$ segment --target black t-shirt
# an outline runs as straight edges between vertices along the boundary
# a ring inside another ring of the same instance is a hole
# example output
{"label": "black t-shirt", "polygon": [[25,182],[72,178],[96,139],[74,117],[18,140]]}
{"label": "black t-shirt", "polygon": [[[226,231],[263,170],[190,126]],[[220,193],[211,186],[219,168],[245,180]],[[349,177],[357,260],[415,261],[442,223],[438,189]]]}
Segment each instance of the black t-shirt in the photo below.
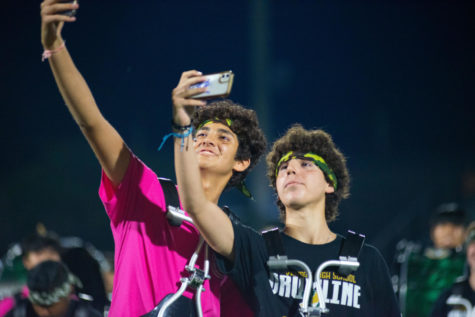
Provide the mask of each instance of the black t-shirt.
{"label": "black t-shirt", "polygon": [[[90,303],[71,299],[69,304],[68,309],[64,317],[102,317],[102,314],[91,306]],[[38,314],[34,310],[32,305],[26,297],[17,301],[12,309],[4,317],[38,317]]]}
{"label": "black t-shirt", "polygon": [[450,289],[448,289],[441,294],[435,303],[430,317],[464,316],[468,317],[473,315],[467,314],[466,310],[463,306],[457,305],[448,305],[447,300],[451,295],[457,296],[457,295],[466,300],[469,301],[472,307],[472,313],[474,313],[475,299],[475,291],[471,287],[467,278],[459,283],[455,283]]}
{"label": "black t-shirt", "polygon": [[[219,255],[217,261],[219,268],[233,279],[240,289],[257,316],[288,317],[298,316],[298,309],[303,293],[304,283],[303,272],[292,271],[284,272],[270,272],[267,265],[268,255],[264,240],[261,235],[251,228],[238,223],[233,222],[234,233],[235,237],[234,247],[235,261],[231,263]],[[364,245],[359,256],[360,266],[356,272],[343,277],[329,268],[321,273],[323,293],[326,298],[326,305],[330,311],[324,316],[338,316],[399,317],[400,313],[392,287],[387,266],[377,249],[368,245]],[[309,245],[282,234],[285,252],[289,259],[297,259],[306,263],[314,274],[321,263],[330,260],[337,260],[342,237],[338,236],[333,242],[322,245]],[[311,305],[318,302],[316,288],[312,287]]]}

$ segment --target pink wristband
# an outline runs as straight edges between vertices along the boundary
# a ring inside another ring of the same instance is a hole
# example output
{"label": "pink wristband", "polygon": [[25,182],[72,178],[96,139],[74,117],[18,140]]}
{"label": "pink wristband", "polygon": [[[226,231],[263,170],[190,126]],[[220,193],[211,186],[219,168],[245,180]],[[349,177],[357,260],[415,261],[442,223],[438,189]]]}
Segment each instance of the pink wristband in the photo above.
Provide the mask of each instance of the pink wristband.
{"label": "pink wristband", "polygon": [[42,62],[43,62],[54,54],[58,52],[64,48],[65,46],[65,41],[63,41],[63,43],[57,48],[53,50],[44,50],[42,54]]}

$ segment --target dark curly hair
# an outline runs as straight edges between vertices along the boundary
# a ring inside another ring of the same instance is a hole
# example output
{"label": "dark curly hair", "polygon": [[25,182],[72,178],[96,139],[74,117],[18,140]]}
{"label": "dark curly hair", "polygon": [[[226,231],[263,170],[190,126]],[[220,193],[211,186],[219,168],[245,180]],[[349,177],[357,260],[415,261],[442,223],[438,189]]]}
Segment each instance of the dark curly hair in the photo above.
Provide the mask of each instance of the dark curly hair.
{"label": "dark curly hair", "polygon": [[[299,124],[294,124],[281,138],[274,142],[271,152],[267,156],[267,164],[268,168],[267,173],[271,186],[276,190],[276,173],[275,175],[276,166],[282,156],[290,151],[294,151],[303,153],[312,152],[322,157],[330,168],[334,171],[337,179],[337,189],[332,193],[326,194],[325,217],[327,222],[331,222],[335,220],[338,215],[338,206],[341,200],[349,196],[349,183],[350,179],[346,164],[346,160],[342,153],[338,150],[329,134],[322,130],[306,130]],[[285,221],[285,207],[277,196],[277,204],[280,210],[282,220]],[[324,173],[327,182],[331,184],[331,182],[327,175]]]}
{"label": "dark curly hair", "polygon": [[200,108],[195,111],[192,120],[195,131],[199,125],[206,120],[218,118],[222,120],[230,118],[232,122],[230,129],[237,135],[239,143],[235,158],[235,160],[243,160],[250,159],[250,165],[245,171],[241,172],[233,171],[233,175],[228,182],[227,188],[235,186],[239,184],[244,180],[248,173],[257,163],[259,159],[265,151],[267,143],[264,134],[260,128],[256,114],[254,110],[247,109],[240,105],[228,99],[224,99],[213,102],[206,106]]}

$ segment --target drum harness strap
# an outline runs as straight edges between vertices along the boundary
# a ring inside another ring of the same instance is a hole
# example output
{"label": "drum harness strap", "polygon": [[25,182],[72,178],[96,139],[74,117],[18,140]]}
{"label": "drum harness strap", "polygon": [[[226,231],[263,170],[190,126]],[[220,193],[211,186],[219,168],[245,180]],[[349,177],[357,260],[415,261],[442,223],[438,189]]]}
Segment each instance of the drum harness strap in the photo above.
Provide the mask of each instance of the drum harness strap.
{"label": "drum harness strap", "polygon": [[[151,317],[157,317],[178,316],[182,317],[195,316],[202,317],[201,294],[205,290],[203,286],[205,280],[210,279],[209,268],[208,246],[200,235],[198,244],[188,263],[185,268],[189,275],[180,279],[181,285],[176,293],[167,295],[153,310],[144,316]],[[158,178],[162,188],[167,206],[166,217],[170,225],[179,227],[185,221],[193,223],[192,219],[185,215],[184,211],[180,209],[178,193],[175,185],[171,180],[164,178]],[[196,290],[195,297],[195,310],[191,306],[184,316],[181,309],[189,303],[183,303],[189,299],[181,297],[188,287]],[[203,270],[196,267],[196,261],[204,244],[204,261]]]}
{"label": "drum harness strap", "polygon": [[[315,316],[321,316],[322,313],[328,313],[329,309],[326,306],[326,300],[323,294],[320,277],[323,270],[328,267],[333,266],[338,267],[338,274],[345,276],[357,270],[359,266],[358,257],[365,240],[365,236],[349,230],[345,239],[343,237],[338,256],[338,260],[332,260],[324,262],[319,266],[314,277],[308,265],[302,261],[298,260],[290,259],[286,256],[282,240],[281,232],[279,228],[275,227],[268,230],[262,231],[262,235],[265,241],[269,257],[267,264],[270,270],[279,271],[286,270],[292,267],[297,267],[304,270],[307,274],[302,301],[299,307],[300,316],[304,317]],[[314,283],[314,278],[317,283],[315,283],[319,302],[309,307],[309,303],[311,292],[311,287]]]}
{"label": "drum harness strap", "polygon": [[452,288],[452,294],[446,299],[446,304],[450,306],[460,306],[464,307],[465,312],[467,316],[475,316],[475,309],[469,300],[463,297],[464,282],[465,284],[470,276],[465,275],[457,278]]}

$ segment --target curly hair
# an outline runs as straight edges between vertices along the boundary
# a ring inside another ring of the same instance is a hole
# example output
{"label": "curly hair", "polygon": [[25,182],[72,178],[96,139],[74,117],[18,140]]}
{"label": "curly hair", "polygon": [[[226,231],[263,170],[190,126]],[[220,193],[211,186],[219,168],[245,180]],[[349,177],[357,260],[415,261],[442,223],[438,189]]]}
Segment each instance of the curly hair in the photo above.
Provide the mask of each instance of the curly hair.
{"label": "curly hair", "polygon": [[210,119],[218,118],[222,120],[231,118],[232,122],[230,129],[237,135],[239,143],[235,158],[235,160],[243,160],[250,159],[250,165],[246,170],[241,172],[233,171],[233,175],[228,182],[226,189],[235,186],[241,183],[256,164],[266,149],[267,143],[264,135],[259,126],[257,116],[254,110],[247,109],[240,105],[228,99],[216,101],[204,107],[200,107],[194,114],[192,120],[195,131],[199,125],[203,122]]}
{"label": "curly hair", "polygon": [[[322,157],[334,172],[336,176],[338,185],[334,192],[326,194],[325,217],[327,222],[331,222],[335,220],[338,215],[338,206],[341,200],[349,196],[349,185],[350,179],[345,158],[335,145],[330,135],[322,130],[306,130],[299,124],[294,124],[281,138],[274,142],[271,152],[267,156],[267,164],[268,168],[267,173],[271,186],[276,190],[276,166],[281,157],[290,151],[295,151],[303,153],[312,152]],[[280,210],[281,218],[285,222],[285,207],[277,196],[277,204]],[[326,181],[331,184],[331,182],[327,175],[324,173]]]}

